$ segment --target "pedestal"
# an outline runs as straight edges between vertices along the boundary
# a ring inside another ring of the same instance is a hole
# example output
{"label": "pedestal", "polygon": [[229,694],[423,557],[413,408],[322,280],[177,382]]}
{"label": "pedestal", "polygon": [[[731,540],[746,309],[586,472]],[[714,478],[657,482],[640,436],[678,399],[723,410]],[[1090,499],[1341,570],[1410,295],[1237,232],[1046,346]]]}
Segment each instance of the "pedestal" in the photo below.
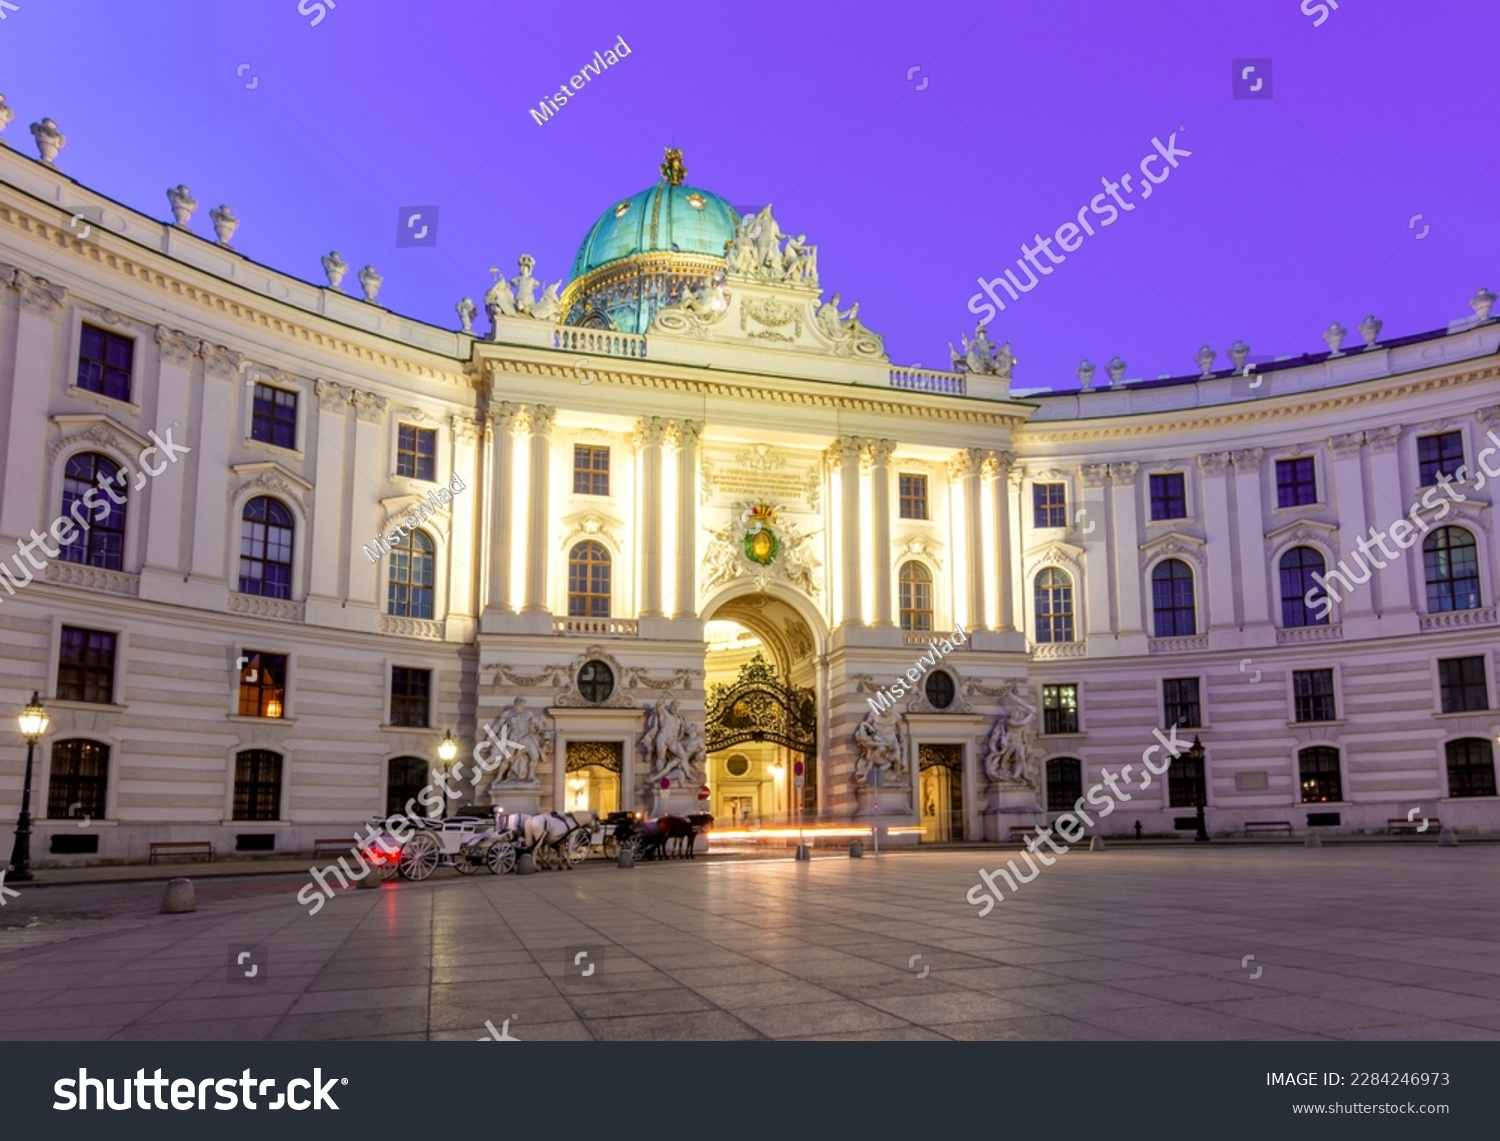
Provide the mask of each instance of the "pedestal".
{"label": "pedestal", "polygon": [[506,814],[517,813],[536,815],[540,813],[541,788],[536,781],[501,782],[497,781],[486,790],[485,797],[491,807],[502,809]]}
{"label": "pedestal", "polygon": [[990,842],[1010,842],[1011,828],[1045,825],[1045,812],[1038,802],[1036,789],[1023,785],[992,783],[986,793],[986,806],[983,812],[985,839]]}
{"label": "pedestal", "polygon": [[663,790],[656,786],[652,786],[646,791],[645,798],[648,817],[655,818],[665,815],[688,817],[708,810],[707,802],[698,800],[698,785],[682,786],[675,785],[671,789]]}

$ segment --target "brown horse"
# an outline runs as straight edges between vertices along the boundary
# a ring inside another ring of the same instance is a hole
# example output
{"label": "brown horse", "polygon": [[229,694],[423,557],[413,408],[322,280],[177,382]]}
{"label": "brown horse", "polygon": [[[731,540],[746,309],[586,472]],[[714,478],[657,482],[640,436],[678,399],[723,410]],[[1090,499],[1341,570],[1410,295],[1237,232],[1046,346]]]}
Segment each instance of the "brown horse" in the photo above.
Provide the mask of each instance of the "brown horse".
{"label": "brown horse", "polygon": [[675,849],[677,853],[685,858],[695,858],[694,851],[696,836],[713,823],[714,817],[706,812],[684,817],[669,815],[661,817],[660,824],[668,842],[676,842]]}

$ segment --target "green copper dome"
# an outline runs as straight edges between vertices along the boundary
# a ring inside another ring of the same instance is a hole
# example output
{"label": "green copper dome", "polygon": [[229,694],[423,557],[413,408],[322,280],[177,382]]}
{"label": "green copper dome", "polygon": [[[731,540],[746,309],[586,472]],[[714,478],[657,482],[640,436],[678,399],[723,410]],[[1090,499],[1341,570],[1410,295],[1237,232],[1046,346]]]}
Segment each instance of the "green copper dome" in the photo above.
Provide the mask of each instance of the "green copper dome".
{"label": "green copper dome", "polygon": [[660,168],[663,177],[654,186],[612,204],[592,227],[579,247],[562,299],[565,324],[640,334],[647,332],[658,309],[676,299],[684,288],[699,289],[724,269],[725,246],[733,239],[740,215],[719,195],[686,184],[680,151],[670,149]]}
{"label": "green copper dome", "polygon": [[673,185],[664,178],[652,187],[613,204],[593,226],[581,244],[572,267],[571,280],[623,258],[650,252],[701,254],[723,258],[726,243],[733,238],[739,216],[731,205],[714,193],[687,185]]}

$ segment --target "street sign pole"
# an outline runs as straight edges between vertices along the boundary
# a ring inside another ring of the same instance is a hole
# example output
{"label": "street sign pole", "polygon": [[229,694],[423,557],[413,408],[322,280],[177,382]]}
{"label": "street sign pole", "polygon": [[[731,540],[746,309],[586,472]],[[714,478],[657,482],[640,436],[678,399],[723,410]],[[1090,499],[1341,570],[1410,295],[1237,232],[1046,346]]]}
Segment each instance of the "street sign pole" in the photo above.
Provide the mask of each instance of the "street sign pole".
{"label": "street sign pole", "polygon": [[871,797],[872,817],[872,832],[874,855],[879,856],[879,839],[878,822],[879,804],[878,791],[884,782],[884,774],[879,768],[872,768],[868,775],[868,784],[872,791]]}

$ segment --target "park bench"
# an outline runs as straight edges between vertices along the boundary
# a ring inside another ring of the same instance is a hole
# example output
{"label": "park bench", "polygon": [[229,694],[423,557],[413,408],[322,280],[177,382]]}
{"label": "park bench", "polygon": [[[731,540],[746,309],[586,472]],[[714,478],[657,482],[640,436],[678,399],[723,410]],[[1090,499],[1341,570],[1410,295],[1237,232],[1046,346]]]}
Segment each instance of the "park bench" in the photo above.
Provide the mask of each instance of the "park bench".
{"label": "park bench", "polygon": [[182,855],[187,856],[206,855],[209,862],[213,862],[214,856],[213,844],[209,841],[159,841],[149,843],[150,852],[148,863],[154,865],[159,855]]}
{"label": "park bench", "polygon": [[1424,822],[1429,830],[1441,827],[1441,821],[1436,818],[1428,818],[1424,821],[1420,820],[1411,820],[1404,818],[1388,818],[1388,834],[1404,832],[1411,832],[1415,833],[1422,829]]}
{"label": "park bench", "polygon": [[348,852],[356,846],[356,841],[349,837],[339,837],[337,838],[328,838],[316,839],[313,852],[314,857],[327,852],[341,853]]}
{"label": "park bench", "polygon": [[1244,824],[1244,834],[1247,838],[1254,833],[1279,834],[1289,837],[1293,836],[1293,827],[1291,823],[1283,821],[1249,821]]}

